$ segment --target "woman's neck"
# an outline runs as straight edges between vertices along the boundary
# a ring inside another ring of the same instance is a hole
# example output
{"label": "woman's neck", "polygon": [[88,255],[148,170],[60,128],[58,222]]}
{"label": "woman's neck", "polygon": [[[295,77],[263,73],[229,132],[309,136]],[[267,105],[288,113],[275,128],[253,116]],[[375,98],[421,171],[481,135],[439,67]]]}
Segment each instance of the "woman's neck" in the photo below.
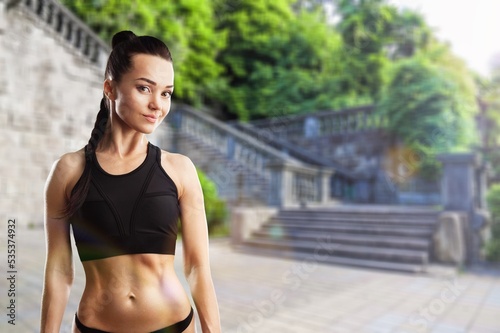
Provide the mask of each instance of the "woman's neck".
{"label": "woman's neck", "polygon": [[134,131],[134,133],[129,133],[128,135],[124,135],[113,131],[108,131],[104,136],[99,144],[97,151],[100,152],[104,152],[115,155],[122,158],[132,155],[144,153],[147,149],[148,140],[145,134]]}

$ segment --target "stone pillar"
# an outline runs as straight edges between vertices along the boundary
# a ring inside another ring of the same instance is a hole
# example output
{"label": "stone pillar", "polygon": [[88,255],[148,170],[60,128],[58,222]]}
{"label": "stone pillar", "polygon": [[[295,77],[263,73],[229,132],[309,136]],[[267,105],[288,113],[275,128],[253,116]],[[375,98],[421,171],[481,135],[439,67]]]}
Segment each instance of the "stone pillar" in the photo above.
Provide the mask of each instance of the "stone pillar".
{"label": "stone pillar", "polygon": [[288,167],[288,163],[284,161],[276,161],[268,164],[267,166],[270,170],[271,177],[270,182],[270,189],[268,199],[268,204],[271,206],[280,207],[284,207],[291,206],[293,200],[292,196],[293,176],[292,170]]}
{"label": "stone pillar", "polygon": [[232,244],[236,245],[241,244],[246,240],[251,237],[252,233],[257,230],[273,216],[277,214],[278,209],[274,207],[245,207],[233,206],[230,210],[230,236]]}
{"label": "stone pillar", "polygon": [[444,154],[438,156],[438,160],[442,162],[443,166],[442,191],[442,198],[444,211],[450,211],[465,212],[468,220],[464,235],[466,250],[466,263],[470,264],[481,260],[481,249],[485,240],[485,236],[489,227],[489,216],[485,209],[486,206],[482,192],[486,189],[481,188],[484,184],[483,177],[485,177],[481,159],[478,154],[468,153],[461,154]]}
{"label": "stone pillar", "polygon": [[305,119],[304,124],[304,132],[303,136],[306,138],[314,138],[319,136],[320,134],[320,122],[318,118],[313,116],[310,116]]}
{"label": "stone pillar", "polygon": [[444,154],[437,157],[443,165],[442,192],[443,207],[446,211],[471,211],[474,207],[476,186],[475,177],[475,170],[479,163],[478,155],[473,154]]}
{"label": "stone pillar", "polygon": [[334,174],[334,170],[332,169],[321,169],[318,176],[318,180],[319,184],[317,186],[319,190],[319,200],[321,204],[325,204],[329,202],[330,200],[330,184],[331,184],[330,180],[333,174]]}

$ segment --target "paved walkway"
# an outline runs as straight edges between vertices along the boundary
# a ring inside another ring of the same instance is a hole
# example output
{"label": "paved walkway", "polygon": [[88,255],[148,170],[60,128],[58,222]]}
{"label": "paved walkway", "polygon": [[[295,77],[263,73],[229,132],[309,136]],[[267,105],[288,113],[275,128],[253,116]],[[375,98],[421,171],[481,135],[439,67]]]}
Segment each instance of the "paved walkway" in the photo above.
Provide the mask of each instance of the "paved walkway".
{"label": "paved walkway", "polygon": [[[281,333],[323,332],[327,333],[362,332],[382,333],[425,332],[454,333],[462,332],[483,333],[500,332],[500,272],[491,270],[460,274],[441,267],[434,267],[429,275],[411,275],[318,264],[314,261],[296,261],[248,255],[233,251],[226,240],[214,240],[211,244],[211,255],[213,276],[219,300],[223,328],[223,332],[238,333],[260,332]],[[2,310],[0,332],[30,333],[39,331],[39,317],[45,250],[43,230],[18,229],[16,236],[17,253],[16,306],[16,326],[8,325],[7,307],[9,300],[7,293],[9,285],[6,263],[7,252],[5,231],[1,231],[0,242],[2,275],[0,279],[0,306]],[[83,289],[84,279],[82,267],[75,255],[76,277],[63,322],[62,333],[69,332],[70,324]],[[178,254],[176,261],[178,273],[182,279],[181,258]]]}

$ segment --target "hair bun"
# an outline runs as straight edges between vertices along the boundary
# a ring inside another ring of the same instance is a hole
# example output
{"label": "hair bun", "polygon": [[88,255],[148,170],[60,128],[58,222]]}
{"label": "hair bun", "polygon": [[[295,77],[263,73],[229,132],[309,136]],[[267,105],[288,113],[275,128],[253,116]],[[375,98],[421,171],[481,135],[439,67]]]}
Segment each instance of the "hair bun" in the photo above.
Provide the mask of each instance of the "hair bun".
{"label": "hair bun", "polygon": [[113,49],[119,44],[123,42],[132,40],[138,37],[131,31],[120,31],[113,36],[112,41],[112,47]]}

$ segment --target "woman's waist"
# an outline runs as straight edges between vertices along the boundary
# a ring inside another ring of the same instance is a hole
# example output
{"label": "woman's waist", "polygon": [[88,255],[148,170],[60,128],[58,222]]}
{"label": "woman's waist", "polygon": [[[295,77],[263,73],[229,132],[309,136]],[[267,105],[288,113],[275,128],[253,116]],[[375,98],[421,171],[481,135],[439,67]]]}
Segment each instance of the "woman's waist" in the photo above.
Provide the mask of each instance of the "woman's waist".
{"label": "woman's waist", "polygon": [[127,290],[123,289],[100,289],[99,291],[86,288],[82,296],[78,309],[78,317],[86,326],[112,332],[125,331],[141,331],[148,327],[152,331],[175,323],[185,318],[190,311],[190,302],[180,283],[173,283],[159,288],[146,287]]}
{"label": "woman's waist", "polygon": [[139,331],[146,325],[156,326],[161,325],[167,326],[182,319],[189,313],[190,305],[188,297],[173,268],[173,262],[160,267],[143,265],[136,262],[132,263],[125,260],[119,260],[111,264],[108,272],[103,272],[102,262],[97,269],[93,264],[86,264],[85,271],[87,275],[85,287],[78,310],[78,316],[85,325],[103,330],[119,331],[121,327],[129,331],[135,331],[131,329],[137,325]]}

